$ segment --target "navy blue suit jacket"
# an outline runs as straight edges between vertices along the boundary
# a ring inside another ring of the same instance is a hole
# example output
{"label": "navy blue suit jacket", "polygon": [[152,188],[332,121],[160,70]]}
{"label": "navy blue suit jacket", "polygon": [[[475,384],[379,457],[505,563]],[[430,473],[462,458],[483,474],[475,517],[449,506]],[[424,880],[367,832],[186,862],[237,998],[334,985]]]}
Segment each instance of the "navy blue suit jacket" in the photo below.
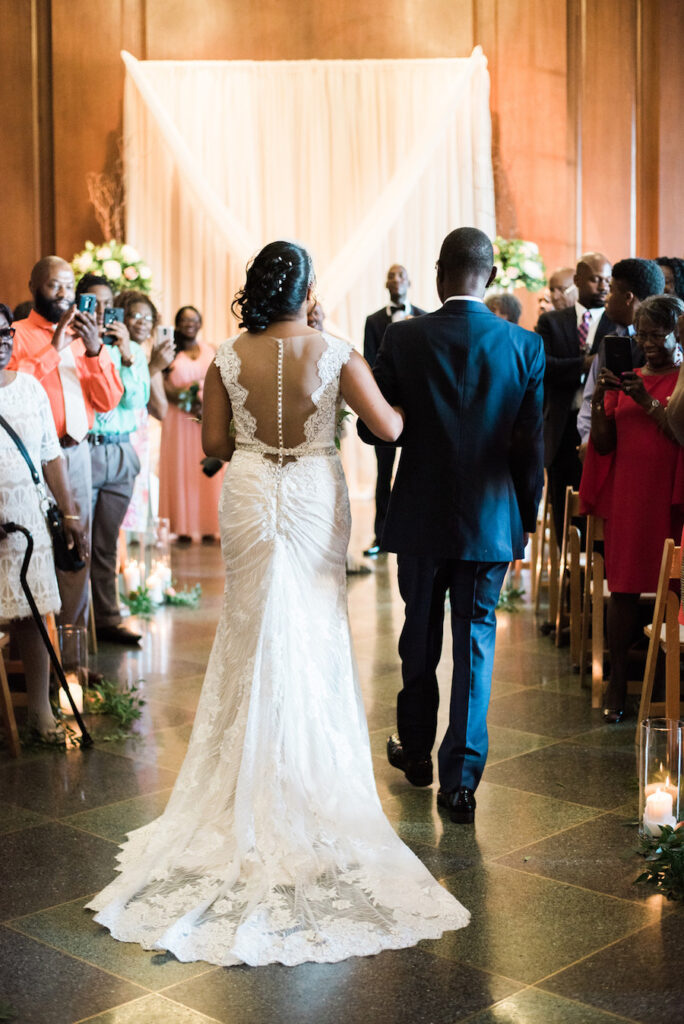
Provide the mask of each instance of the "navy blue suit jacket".
{"label": "navy blue suit jacket", "polygon": [[[406,410],[405,429],[396,444],[403,447],[381,543],[385,549],[411,555],[489,562],[506,562],[523,554],[523,531],[534,532],[543,482],[543,441],[542,412],[545,359],[541,337],[497,317],[480,302],[452,299],[436,312],[388,326],[373,371],[384,398]],[[375,445],[379,441],[359,420],[358,430],[362,440]]]}

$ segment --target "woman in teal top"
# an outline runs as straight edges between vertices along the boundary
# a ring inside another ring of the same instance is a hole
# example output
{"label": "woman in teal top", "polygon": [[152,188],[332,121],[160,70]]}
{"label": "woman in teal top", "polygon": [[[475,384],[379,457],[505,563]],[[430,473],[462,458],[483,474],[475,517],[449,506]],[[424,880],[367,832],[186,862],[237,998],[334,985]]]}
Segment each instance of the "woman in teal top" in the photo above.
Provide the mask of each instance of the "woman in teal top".
{"label": "woman in teal top", "polygon": [[106,279],[86,274],[77,285],[77,295],[91,294],[96,296],[98,323],[124,387],[124,393],[117,407],[109,412],[96,414],[92,429],[88,436],[91,455],[92,479],[92,534],[91,577],[93,608],[98,639],[109,642],[136,645],[142,637],[122,624],[117,591],[117,548],[119,531],[130,502],[136,477],[140,470],[140,463],[130,439],[137,426],[136,412],[147,405],[150,394],[150,379],[146,357],[142,347],[131,340],[126,325],[117,321],[104,328],[104,309],[113,305],[114,297],[112,287]]}

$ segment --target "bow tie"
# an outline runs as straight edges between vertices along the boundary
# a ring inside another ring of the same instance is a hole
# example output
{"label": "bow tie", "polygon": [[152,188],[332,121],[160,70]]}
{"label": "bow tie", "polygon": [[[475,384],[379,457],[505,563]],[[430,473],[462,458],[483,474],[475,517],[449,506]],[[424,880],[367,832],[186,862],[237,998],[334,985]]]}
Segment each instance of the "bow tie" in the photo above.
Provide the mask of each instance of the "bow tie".
{"label": "bow tie", "polygon": [[405,311],[407,307],[403,304],[392,304],[391,306],[391,310],[394,311]]}

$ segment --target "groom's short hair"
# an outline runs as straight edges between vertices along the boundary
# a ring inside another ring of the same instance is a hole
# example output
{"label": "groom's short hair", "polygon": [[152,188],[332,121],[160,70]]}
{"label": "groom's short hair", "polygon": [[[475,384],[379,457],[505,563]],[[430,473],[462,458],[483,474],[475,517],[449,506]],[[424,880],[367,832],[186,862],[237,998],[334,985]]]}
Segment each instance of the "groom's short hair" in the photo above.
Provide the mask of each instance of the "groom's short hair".
{"label": "groom's short hair", "polygon": [[469,227],[462,227],[450,232],[443,241],[440,252],[439,261],[443,270],[447,275],[468,270],[484,274],[489,274],[493,266],[494,256],[492,244],[488,236],[477,228]]}

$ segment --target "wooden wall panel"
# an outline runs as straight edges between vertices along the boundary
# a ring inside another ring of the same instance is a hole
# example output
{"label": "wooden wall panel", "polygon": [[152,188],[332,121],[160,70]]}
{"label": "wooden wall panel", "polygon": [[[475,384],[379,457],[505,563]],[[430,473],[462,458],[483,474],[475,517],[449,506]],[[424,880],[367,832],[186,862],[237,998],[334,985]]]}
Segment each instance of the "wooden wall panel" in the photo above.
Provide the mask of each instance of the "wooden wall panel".
{"label": "wooden wall panel", "polygon": [[[475,42],[481,44],[488,57],[492,84],[493,156],[497,205],[497,225],[499,233],[505,237],[522,237],[537,242],[549,270],[575,260],[574,217],[572,205],[575,169],[568,155],[567,134],[566,0],[476,0]],[[537,299],[527,293],[516,292],[524,305],[523,324],[531,328],[537,320]]]}
{"label": "wooden wall panel", "polygon": [[55,194],[54,198],[56,233],[59,254],[70,260],[87,239],[100,239],[100,231],[88,198],[86,173],[110,171],[116,167],[122,130],[122,103],[124,74],[120,51],[125,33],[121,13],[127,10],[133,28],[135,21],[134,5],[98,4],[97,17],[92,16],[93,6],[91,0],[52,0],[53,83]]}
{"label": "wooden wall panel", "polygon": [[363,0],[347,0],[343,3],[332,2],[304,3],[300,0],[260,0],[259,4],[205,0],[200,4],[179,0],[146,0],[147,59],[350,59],[467,56],[473,45],[473,0],[395,0],[390,8]]}
{"label": "wooden wall panel", "polygon": [[586,0],[585,50],[583,56],[582,113],[582,235],[579,246],[584,251],[596,250],[604,252],[612,262],[636,254],[636,208],[634,204],[636,184],[636,118],[637,0]]}
{"label": "wooden wall panel", "polygon": [[38,30],[39,4],[9,0],[0,0],[0,23],[2,27],[3,57],[3,73],[0,77],[0,105],[5,141],[2,172],[2,197],[0,201],[0,221],[3,227],[4,244],[0,248],[0,301],[13,305],[29,297],[27,283],[32,265],[39,258],[44,237],[51,238],[50,224],[45,222],[46,211],[41,204],[41,175],[45,170],[39,138],[51,127],[41,122],[41,108],[34,68],[42,42]]}
{"label": "wooden wall panel", "polygon": [[[536,240],[549,267],[572,262],[581,248],[602,247],[613,260],[629,254],[635,243],[637,255],[684,252],[684,197],[679,169],[679,127],[684,117],[684,64],[676,58],[684,49],[684,4],[679,0],[397,0],[390,9],[359,0],[306,2],[302,0],[262,0],[258,5],[236,0],[120,0],[95,6],[87,0],[0,0],[6,72],[0,83],[0,99],[10,146],[6,148],[0,213],[14,243],[0,254],[0,287],[12,303],[26,297],[25,283],[34,260],[52,249],[69,258],[88,237],[101,238],[87,196],[86,173],[113,169],[120,135],[124,75],[119,52],[124,47],[143,59],[320,59],[464,56],[479,42],[488,58],[492,83],[493,150],[499,232]],[[534,318],[530,299],[527,322]]]}

